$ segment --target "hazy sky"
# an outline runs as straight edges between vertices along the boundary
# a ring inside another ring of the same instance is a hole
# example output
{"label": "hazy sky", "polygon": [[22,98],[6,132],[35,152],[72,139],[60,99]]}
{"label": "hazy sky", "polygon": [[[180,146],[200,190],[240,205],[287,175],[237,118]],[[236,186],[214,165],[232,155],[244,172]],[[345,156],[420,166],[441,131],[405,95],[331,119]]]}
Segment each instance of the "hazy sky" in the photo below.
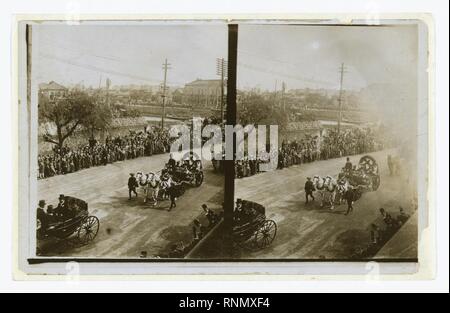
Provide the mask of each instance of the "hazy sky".
{"label": "hazy sky", "polygon": [[[239,29],[238,56],[238,88],[245,89],[257,87],[268,90],[280,89],[282,81],[286,82],[288,89],[305,88],[322,88],[337,89],[339,85],[339,66],[345,62],[344,89],[359,89],[371,84],[393,84],[408,85],[417,78],[417,26],[354,27],[255,25],[240,24]],[[168,85],[182,85],[197,78],[209,79],[216,78],[216,58],[222,57],[227,58],[227,28],[226,24],[208,23],[197,25],[165,24],[139,25],[96,25],[68,26],[64,24],[33,26],[33,44],[35,77],[38,83],[52,80],[68,85],[82,82],[86,85],[98,86],[101,76],[103,84],[108,77],[114,85],[135,83],[158,85],[163,79],[162,63],[167,56],[172,68],[168,73]]]}
{"label": "hazy sky", "polygon": [[239,88],[249,88],[258,87],[265,89],[273,90],[277,79],[279,90],[282,80],[286,82],[288,89],[307,87],[316,88],[339,88],[339,66],[344,62],[348,72],[344,75],[344,88],[349,89],[358,89],[374,83],[398,83],[416,79],[417,73],[417,52],[418,38],[416,26],[353,27],[343,26],[319,26],[239,25],[238,84]]}
{"label": "hazy sky", "polygon": [[104,86],[106,78],[110,78],[113,85],[128,84],[147,84],[158,85],[163,79],[162,63],[166,57],[172,68],[168,73],[168,85],[182,85],[197,78],[209,79],[216,78],[216,58],[227,57],[227,25],[207,23],[200,26],[167,24],[163,25],[103,25],[99,26],[87,25],[76,26],[58,25],[45,25],[33,26],[33,46],[35,75],[37,83],[46,82],[53,80],[63,84],[74,84],[82,82],[86,85],[98,86],[101,75]]}

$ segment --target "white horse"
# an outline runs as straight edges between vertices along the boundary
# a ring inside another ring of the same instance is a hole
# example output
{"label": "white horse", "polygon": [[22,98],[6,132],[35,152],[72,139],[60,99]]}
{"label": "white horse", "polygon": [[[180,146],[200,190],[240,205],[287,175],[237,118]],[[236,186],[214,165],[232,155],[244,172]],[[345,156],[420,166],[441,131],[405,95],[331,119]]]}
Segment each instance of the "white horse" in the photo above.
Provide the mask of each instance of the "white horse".
{"label": "white horse", "polygon": [[325,184],[325,178],[323,178],[317,175],[315,175],[313,179],[313,184],[316,190],[320,196],[321,200],[321,205],[319,206],[323,207],[324,206],[324,202]]}
{"label": "white horse", "polygon": [[338,193],[338,184],[334,178],[328,175],[325,179],[325,193],[327,201],[331,207],[329,208],[334,211],[336,201],[336,197]]}
{"label": "white horse", "polygon": [[148,199],[148,183],[149,175],[141,172],[137,172],[136,174],[136,178],[138,183],[138,186],[141,192],[144,196],[144,203],[146,203]]}
{"label": "white horse", "polygon": [[330,176],[328,176],[323,178],[317,175],[313,179],[313,183],[315,188],[319,194],[321,199],[321,207],[323,207],[327,204],[330,205],[330,210],[334,210],[335,203],[336,199],[336,196],[338,192],[338,185],[336,181]]}
{"label": "white horse", "polygon": [[157,205],[158,197],[160,190],[166,188],[166,186],[162,186],[162,182],[160,176],[152,172],[145,174],[141,172],[137,172],[136,176],[138,183],[144,197],[144,204],[150,199],[152,200],[154,205]]}
{"label": "white horse", "polygon": [[147,174],[149,175],[147,182],[147,197],[149,193],[150,194],[155,206],[157,205],[158,201],[158,197],[161,186],[161,182],[160,177],[156,174],[151,172],[151,173]]}

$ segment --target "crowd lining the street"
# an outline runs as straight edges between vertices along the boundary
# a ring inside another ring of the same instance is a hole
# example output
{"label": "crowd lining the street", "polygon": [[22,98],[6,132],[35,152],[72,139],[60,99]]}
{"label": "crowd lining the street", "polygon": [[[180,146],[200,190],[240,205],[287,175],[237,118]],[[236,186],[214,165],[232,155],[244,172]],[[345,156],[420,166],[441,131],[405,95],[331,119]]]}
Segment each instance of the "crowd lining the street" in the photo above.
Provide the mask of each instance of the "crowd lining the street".
{"label": "crowd lining the street", "polygon": [[171,141],[168,130],[156,127],[142,131],[131,131],[126,135],[121,135],[114,137],[107,136],[103,143],[91,137],[87,143],[74,147],[65,146],[61,149],[55,146],[51,153],[38,155],[38,177],[39,179],[76,172],[83,169],[98,166],[105,165],[119,161],[169,152]]}
{"label": "crowd lining the street", "polygon": [[[329,130],[323,137],[315,136],[308,136],[299,141],[287,142],[283,142],[278,152],[278,169],[287,168],[296,165],[313,162],[319,160],[323,160],[345,156],[372,152],[383,149],[381,144],[377,141],[374,131],[370,128],[355,128],[344,130],[339,133],[335,130]],[[236,162],[236,178],[240,178],[252,176],[258,174],[261,162],[258,160],[251,160],[251,158],[246,158]]]}

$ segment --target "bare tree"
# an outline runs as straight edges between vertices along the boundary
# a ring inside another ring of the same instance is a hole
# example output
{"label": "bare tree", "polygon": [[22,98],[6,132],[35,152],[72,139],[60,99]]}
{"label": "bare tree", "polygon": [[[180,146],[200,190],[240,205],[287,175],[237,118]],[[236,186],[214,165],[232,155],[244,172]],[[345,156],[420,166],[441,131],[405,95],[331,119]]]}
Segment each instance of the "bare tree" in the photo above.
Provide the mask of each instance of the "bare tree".
{"label": "bare tree", "polygon": [[54,99],[50,99],[46,96],[42,94],[39,95],[39,123],[45,122],[49,122],[55,126],[56,130],[56,135],[47,132],[43,137],[45,141],[56,145],[61,153],[65,140],[74,134],[77,129],[83,125],[87,124],[89,119],[96,114],[94,98],[83,92],[76,91],[70,93],[64,97]]}

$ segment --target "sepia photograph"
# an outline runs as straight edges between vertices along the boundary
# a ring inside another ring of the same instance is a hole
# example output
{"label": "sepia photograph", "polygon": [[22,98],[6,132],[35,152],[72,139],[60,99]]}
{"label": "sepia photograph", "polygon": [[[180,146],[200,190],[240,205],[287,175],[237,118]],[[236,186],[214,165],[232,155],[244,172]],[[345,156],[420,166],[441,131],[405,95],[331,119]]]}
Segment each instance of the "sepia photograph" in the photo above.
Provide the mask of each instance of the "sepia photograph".
{"label": "sepia photograph", "polygon": [[70,25],[54,22],[27,25],[27,63],[30,122],[30,201],[27,226],[29,263],[42,263],[63,259],[86,260],[215,262],[224,261],[381,261],[418,263],[419,216],[427,212],[427,125],[426,27],[418,21],[384,22],[379,25],[358,24],[350,25],[323,24],[265,23],[185,22],[173,21],[145,23],[115,23],[93,22]]}
{"label": "sepia photograph", "polygon": [[37,161],[37,207],[30,208],[30,214],[36,213],[36,257],[117,258],[184,258],[221,217],[224,194],[224,174],[214,169],[213,162],[204,162],[192,153],[185,151],[189,157],[177,158],[171,152],[171,146],[176,138],[170,133],[177,129],[192,129],[194,118],[202,124],[223,124],[226,92],[227,27],[223,24],[188,24],[164,23],[149,25],[117,25],[97,24],[72,26],[61,23],[45,23],[41,25],[32,25],[29,30],[32,55],[31,84],[36,86],[38,106]]}
{"label": "sepia photograph", "polygon": [[16,0],[2,3],[0,33],[5,49],[0,50],[1,91],[5,104],[0,106],[2,137],[2,202],[0,236],[0,292],[85,293],[147,293],[153,306],[160,304],[167,312],[264,311],[288,312],[299,304],[297,293],[448,293],[448,133],[448,1],[292,0],[224,1],[193,0],[117,1],[87,0]]}
{"label": "sepia photograph", "polygon": [[[242,151],[235,161],[235,207],[232,232],[234,245],[233,258],[242,259],[358,261],[371,260],[416,261],[418,257],[418,209],[420,196],[423,213],[428,209],[423,205],[426,194],[418,195],[418,186],[426,182],[425,176],[418,177],[420,155],[426,154],[426,145],[420,145],[428,134],[419,129],[419,119],[427,114],[427,109],[420,105],[421,89],[428,84],[423,79],[426,70],[419,62],[427,48],[419,45],[420,31],[418,22],[404,24],[371,26],[363,25],[304,25],[240,24],[237,54],[237,124],[245,126],[246,132],[237,143]],[[216,235],[216,242],[206,245],[204,256],[212,257],[225,256],[218,243],[223,239]],[[268,136],[268,125],[276,126]],[[266,153],[270,154],[270,160],[261,158]],[[273,166],[266,167],[271,160]]]}
{"label": "sepia photograph", "polygon": [[[243,255],[256,258],[291,258],[320,260],[417,259],[418,241],[417,193],[418,108],[419,35],[417,23],[407,25],[349,26],[241,25],[238,52],[238,122],[247,125],[278,125],[277,167],[270,171],[261,170],[259,159],[250,155],[236,164],[236,200],[244,215],[240,220],[258,228],[264,235],[244,244],[256,247]],[[258,219],[261,214],[265,215],[264,223],[252,224],[251,219]]]}

